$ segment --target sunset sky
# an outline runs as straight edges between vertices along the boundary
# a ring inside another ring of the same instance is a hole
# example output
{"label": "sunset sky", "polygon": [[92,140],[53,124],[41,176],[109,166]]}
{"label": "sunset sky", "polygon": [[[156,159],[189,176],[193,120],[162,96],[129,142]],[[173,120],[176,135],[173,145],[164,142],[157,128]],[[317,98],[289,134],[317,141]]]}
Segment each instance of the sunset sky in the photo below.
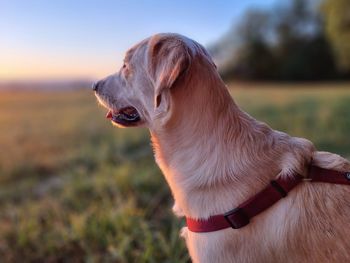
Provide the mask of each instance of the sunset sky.
{"label": "sunset sky", "polygon": [[268,6],[277,1],[271,0],[220,1],[196,0],[159,1],[135,0],[112,1],[72,0],[0,0],[0,80],[21,80],[99,78],[117,70],[121,64],[124,53],[131,45],[157,32],[176,32],[192,38],[205,45],[212,43],[221,37],[239,18],[248,8]]}

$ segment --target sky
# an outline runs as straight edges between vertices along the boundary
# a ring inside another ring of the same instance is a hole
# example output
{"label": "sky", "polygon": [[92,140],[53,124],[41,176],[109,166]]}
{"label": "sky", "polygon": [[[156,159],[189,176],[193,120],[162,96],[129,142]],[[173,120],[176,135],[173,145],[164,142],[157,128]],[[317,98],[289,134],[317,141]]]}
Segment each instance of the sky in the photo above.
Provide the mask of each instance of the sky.
{"label": "sky", "polygon": [[206,46],[216,41],[233,25],[238,23],[239,19],[246,10],[255,7],[263,8],[271,6],[276,0],[226,0],[222,1],[196,0],[116,0],[112,1],[82,0],[0,0],[0,80],[50,80],[73,79],[95,79],[103,77],[117,71],[121,64],[126,50],[133,45],[145,38],[159,32],[173,32],[185,35]]}

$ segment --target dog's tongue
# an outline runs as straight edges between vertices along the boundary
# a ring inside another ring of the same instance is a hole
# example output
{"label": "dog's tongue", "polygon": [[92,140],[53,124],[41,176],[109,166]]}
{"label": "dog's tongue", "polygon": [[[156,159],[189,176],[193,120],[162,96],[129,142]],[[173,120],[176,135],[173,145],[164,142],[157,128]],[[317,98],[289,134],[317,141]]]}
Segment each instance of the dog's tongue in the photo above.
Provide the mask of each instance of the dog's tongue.
{"label": "dog's tongue", "polygon": [[108,119],[112,119],[112,111],[109,110],[106,115],[107,120]]}

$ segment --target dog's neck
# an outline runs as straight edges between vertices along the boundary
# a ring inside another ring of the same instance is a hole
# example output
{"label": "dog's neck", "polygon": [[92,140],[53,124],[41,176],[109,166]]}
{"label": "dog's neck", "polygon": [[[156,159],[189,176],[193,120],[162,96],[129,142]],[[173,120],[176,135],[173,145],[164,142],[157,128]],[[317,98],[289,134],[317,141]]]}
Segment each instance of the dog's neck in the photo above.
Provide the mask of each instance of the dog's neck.
{"label": "dog's neck", "polygon": [[212,79],[202,81],[198,79],[188,83],[191,89],[186,91],[187,86],[177,89],[173,92],[174,106],[177,110],[167,125],[160,130],[152,130],[151,134],[156,160],[165,176],[174,196],[176,204],[186,216],[197,217],[207,217],[214,214],[221,213],[233,208],[235,204],[241,202],[265,184],[278,172],[279,167],[268,167],[270,172],[266,172],[266,166],[271,160],[268,152],[263,152],[264,145],[273,143],[270,139],[272,131],[269,127],[257,121],[239,109],[230,96],[225,85],[217,75]]}

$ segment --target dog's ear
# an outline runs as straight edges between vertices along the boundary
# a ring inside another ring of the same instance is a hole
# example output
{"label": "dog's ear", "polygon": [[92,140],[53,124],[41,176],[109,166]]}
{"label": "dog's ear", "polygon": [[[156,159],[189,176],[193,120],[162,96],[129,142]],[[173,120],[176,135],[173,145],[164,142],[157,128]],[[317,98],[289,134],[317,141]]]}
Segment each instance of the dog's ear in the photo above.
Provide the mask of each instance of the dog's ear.
{"label": "dog's ear", "polygon": [[172,88],[178,80],[184,76],[189,68],[191,61],[190,51],[186,44],[181,40],[177,38],[167,37],[160,37],[153,40],[150,45],[150,63],[149,67],[151,76],[155,87],[154,102],[155,108],[158,108],[160,105],[164,96],[163,95],[170,95],[170,88]]}

